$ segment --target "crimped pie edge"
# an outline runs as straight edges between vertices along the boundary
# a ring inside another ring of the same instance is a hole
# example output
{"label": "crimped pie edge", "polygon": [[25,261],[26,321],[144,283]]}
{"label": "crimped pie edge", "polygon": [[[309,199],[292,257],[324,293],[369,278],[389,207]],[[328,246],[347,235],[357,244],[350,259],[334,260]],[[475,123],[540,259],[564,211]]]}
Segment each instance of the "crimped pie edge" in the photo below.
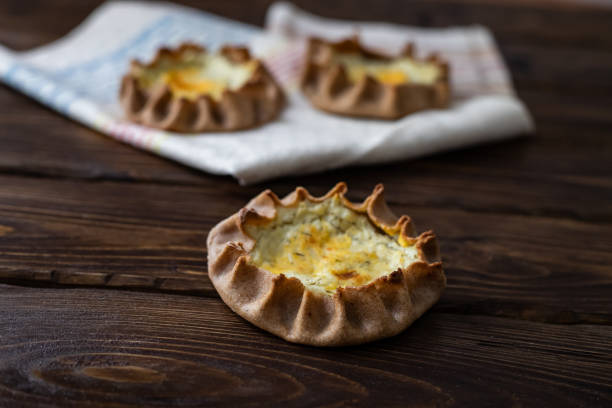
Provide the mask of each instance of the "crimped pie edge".
{"label": "crimped pie edge", "polygon": [[[257,64],[250,78],[241,88],[234,90],[226,89],[219,101],[203,94],[194,100],[174,96],[169,86],[165,85],[148,90],[140,86],[138,78],[132,71],[154,67],[164,59],[179,59],[184,52],[192,51],[206,53],[206,48],[192,43],[183,43],[174,49],[160,48],[152,60],[147,65],[137,60],[132,61],[128,72],[122,79],[119,96],[120,101],[128,120],[148,126],[183,133],[240,130],[255,127],[274,120],[283,108],[286,100],[283,91],[260,60],[255,60]],[[243,47],[225,46],[220,49],[219,53],[234,62],[246,62],[254,60],[247,49]]]}
{"label": "crimped pie edge", "polygon": [[[237,213],[220,222],[210,232],[207,239],[209,277],[222,299],[233,311],[257,326],[279,336],[287,341],[318,346],[339,346],[359,344],[395,335],[401,332],[437,302],[447,282],[442,269],[436,237],[430,230],[415,237],[413,224],[408,216],[396,218],[384,202],[382,183],[377,185],[372,193],[360,204],[355,204],[343,197],[348,188],[342,181],[322,197],[313,197],[306,189],[299,187],[281,200],[270,190],[263,191]],[[309,290],[299,279],[273,274],[250,263],[248,255],[256,243],[245,230],[245,224],[270,222],[275,216],[277,206],[292,207],[305,200],[316,203],[329,199],[337,194],[346,207],[367,216],[372,223],[393,235],[397,234],[417,247],[420,260],[411,264],[408,268],[392,271],[365,285],[357,287],[340,287],[332,294]]]}
{"label": "crimped pie edge", "polygon": [[342,64],[328,62],[320,65],[316,60],[315,55],[321,52],[330,53],[352,51],[371,58],[388,60],[400,57],[412,57],[414,53],[414,44],[408,43],[397,57],[379,53],[363,47],[356,36],[335,43],[311,36],[308,41],[304,62],[300,76],[300,89],[313,106],[331,113],[349,116],[391,120],[397,119],[420,110],[447,107],[450,101],[449,68],[448,64],[435,54],[429,56],[426,60],[439,66],[443,75],[432,85],[410,83],[400,84],[386,84],[368,75],[356,82],[349,81],[347,72]]}

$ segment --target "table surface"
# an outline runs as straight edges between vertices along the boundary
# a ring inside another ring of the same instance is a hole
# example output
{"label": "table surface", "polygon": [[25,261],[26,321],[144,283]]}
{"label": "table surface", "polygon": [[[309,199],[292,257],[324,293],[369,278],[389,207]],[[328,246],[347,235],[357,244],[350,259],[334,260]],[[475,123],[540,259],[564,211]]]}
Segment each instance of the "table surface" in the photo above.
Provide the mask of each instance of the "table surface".
{"label": "table surface", "polygon": [[[397,2],[390,1],[331,2],[303,0],[296,3],[317,14],[339,18],[378,20],[425,26],[482,24],[491,28],[512,71],[516,88],[536,119],[537,133],[532,137],[380,166],[347,168],[304,177],[291,177],[242,188],[231,178],[204,174],[116,142],[65,118],[6,87],[0,86],[0,375],[0,406],[88,406],[97,407],[230,405],[335,406],[612,406],[612,9],[592,1],[582,4],[541,0]],[[401,335],[362,346],[328,349],[289,344],[255,327],[233,314],[222,302],[209,282],[203,256],[205,235],[215,223],[237,210],[251,197],[267,187],[282,195],[301,185],[320,195],[340,180],[348,182],[350,199],[363,199],[376,184],[383,181],[392,210],[411,215],[421,229],[434,228],[439,238],[449,286],[438,304]],[[9,1],[0,2],[0,44],[24,50],[63,36],[97,6],[98,1]],[[269,1],[222,2],[212,0],[196,2],[202,9],[261,26]]]}

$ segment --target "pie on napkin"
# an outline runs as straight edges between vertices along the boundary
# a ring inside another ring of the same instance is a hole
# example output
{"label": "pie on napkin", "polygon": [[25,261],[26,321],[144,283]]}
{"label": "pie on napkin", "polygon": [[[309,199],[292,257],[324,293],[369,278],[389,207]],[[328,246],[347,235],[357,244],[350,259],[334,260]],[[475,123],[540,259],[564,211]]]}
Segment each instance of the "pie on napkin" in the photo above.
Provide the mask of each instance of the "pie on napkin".
{"label": "pie on napkin", "polygon": [[203,47],[193,44],[185,43],[173,50],[161,48],[150,63],[144,64],[139,61],[132,61],[129,71],[123,78],[120,90],[120,100],[128,119],[144,125],[183,133],[192,132],[229,131],[251,128],[273,120],[283,108],[285,101],[284,93],[260,60],[252,58],[247,48],[226,46],[217,53],[209,53]]}
{"label": "pie on napkin", "polygon": [[384,202],[384,186],[378,185],[362,203],[356,204],[345,198],[346,183],[339,183],[323,197],[313,197],[301,186],[281,200],[270,189],[262,192],[239,211],[215,226],[207,237],[209,277],[224,302],[235,312],[252,323],[291,342],[320,346],[338,346],[364,343],[397,334],[410,325],[438,300],[447,283],[440,260],[436,237],[431,230],[416,236],[412,220],[406,216],[396,217]]}
{"label": "pie on napkin", "polygon": [[422,61],[413,56],[413,46],[409,43],[400,55],[392,57],[364,48],[356,37],[337,42],[332,42],[310,37],[301,74],[300,85],[303,93],[313,106],[322,110],[342,115],[383,119],[397,119],[414,112],[427,109],[448,107],[450,99],[449,72],[448,65],[434,54]]}

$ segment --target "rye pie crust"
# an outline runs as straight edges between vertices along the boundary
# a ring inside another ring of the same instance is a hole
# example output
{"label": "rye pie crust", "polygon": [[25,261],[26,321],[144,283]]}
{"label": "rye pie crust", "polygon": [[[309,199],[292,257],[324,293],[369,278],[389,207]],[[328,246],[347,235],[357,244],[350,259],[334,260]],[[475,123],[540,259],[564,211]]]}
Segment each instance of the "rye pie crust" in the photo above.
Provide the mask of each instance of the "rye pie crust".
{"label": "rye pie crust", "polygon": [[129,120],[148,126],[182,133],[218,131],[231,131],[251,128],[273,120],[283,108],[285,100],[282,90],[261,62],[252,58],[246,48],[225,46],[217,53],[209,53],[202,46],[186,43],[173,50],[161,48],[150,63],[144,64],[139,61],[132,61],[129,71],[123,78],[120,90],[120,101]]}
{"label": "rye pie crust", "polygon": [[378,119],[397,119],[414,112],[427,109],[448,107],[450,98],[448,65],[434,54],[422,61],[414,57],[412,44],[408,44],[400,55],[392,57],[364,48],[356,37],[337,42],[330,42],[315,38],[309,38],[308,44],[300,80],[300,86],[304,95],[316,108],[335,114]]}
{"label": "rye pie crust", "polygon": [[317,346],[337,346],[359,344],[398,334],[418,318],[439,299],[446,284],[435,235],[430,230],[416,236],[412,220],[408,216],[395,217],[384,201],[382,185],[378,185],[363,203],[355,204],[345,198],[346,183],[339,183],[323,197],[313,197],[301,186],[281,200],[270,190],[263,191],[238,212],[216,225],[210,232],[207,239],[209,277],[224,302],[235,312],[252,323],[288,341]]}

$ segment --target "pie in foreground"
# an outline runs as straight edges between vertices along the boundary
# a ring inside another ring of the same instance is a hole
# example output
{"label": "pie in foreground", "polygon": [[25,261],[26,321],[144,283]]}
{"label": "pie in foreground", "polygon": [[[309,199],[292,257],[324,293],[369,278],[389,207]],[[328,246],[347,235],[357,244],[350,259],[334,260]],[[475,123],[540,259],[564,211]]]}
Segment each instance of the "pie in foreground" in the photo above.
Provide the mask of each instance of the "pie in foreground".
{"label": "pie in foreground", "polygon": [[397,119],[419,110],[447,107],[450,97],[448,64],[435,55],[423,60],[414,57],[412,44],[408,44],[400,55],[392,57],[364,48],[356,37],[337,42],[330,42],[320,39],[309,39],[300,81],[300,86],[304,94],[315,107],[328,112],[343,115],[383,119]]}
{"label": "pie in foreground", "polygon": [[120,90],[120,100],[129,120],[144,125],[179,132],[231,131],[254,127],[273,120],[283,108],[285,100],[282,90],[261,62],[252,58],[246,48],[225,46],[217,53],[208,53],[204,48],[194,44],[186,43],[173,50],[161,48],[150,63],[144,64],[138,61],[132,61],[128,74],[124,76]]}
{"label": "pie in foreground", "polygon": [[446,284],[435,235],[431,230],[416,236],[410,217],[395,217],[384,202],[383,185],[378,185],[362,204],[354,204],[345,198],[346,184],[339,183],[323,197],[313,197],[302,186],[281,200],[270,190],[263,191],[238,212],[216,225],[210,232],[207,239],[209,277],[224,302],[235,312],[252,323],[291,342],[320,346],[338,346],[364,343],[397,334],[410,325],[438,300]]}

